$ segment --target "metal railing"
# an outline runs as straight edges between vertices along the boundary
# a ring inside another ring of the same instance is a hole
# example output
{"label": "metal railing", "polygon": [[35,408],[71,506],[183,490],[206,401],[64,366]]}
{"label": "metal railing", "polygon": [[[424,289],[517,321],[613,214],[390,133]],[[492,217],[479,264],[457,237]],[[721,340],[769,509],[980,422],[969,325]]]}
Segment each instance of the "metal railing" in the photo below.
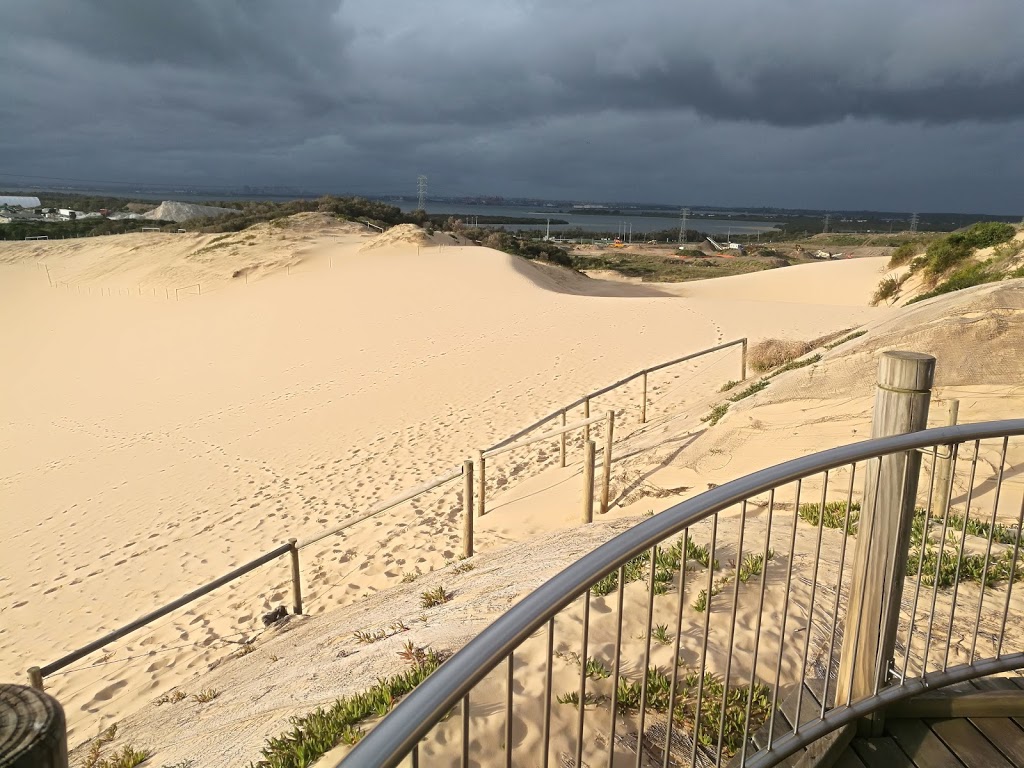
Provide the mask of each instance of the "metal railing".
{"label": "metal railing", "polygon": [[[26,672],[32,687],[43,690],[45,678],[63,670],[83,658],[106,648],[111,644],[190,604],[275,559],[289,555],[291,560],[292,607],[294,614],[301,614],[303,609],[299,557],[299,552],[397,506],[438,488],[458,478],[466,478],[469,485],[464,493],[463,555],[468,556],[473,552],[472,462],[465,463],[378,504],[365,513],[349,518],[337,525],[301,540],[292,539],[221,576],[85,645],[67,653],[60,658],[42,666],[32,666]],[[588,413],[591,399],[611,391],[642,376],[644,380],[642,411],[646,419],[647,401],[647,374],[741,344],[743,351],[741,365],[745,373],[747,340],[743,338],[703,350],[638,371],[623,379],[588,394],[488,449],[486,455],[493,456],[552,438],[550,433],[515,443],[559,415],[564,417],[567,410],[583,405]],[[565,465],[565,432],[577,429],[589,431],[589,425],[608,419],[607,414],[576,423],[552,433],[562,435],[562,464]],[[481,457],[477,471],[479,504],[476,511],[477,516],[484,514],[485,476]],[[191,285],[201,292],[201,286]]]}
{"label": "metal railing", "polygon": [[[1024,645],[1005,631],[1021,618],[1012,597],[1015,582],[1024,578],[1020,541],[1024,503],[1003,493],[1007,467],[1024,456],[1024,419],[925,430],[878,438],[796,459],[724,484],[642,522],[580,559],[519,602],[447,661],[376,726],[344,759],[345,767],[490,764],[571,765],[774,765],[817,739],[920,692],[967,679],[1024,667]],[[879,546],[873,539],[896,516],[898,534],[889,545]],[[934,508],[937,478],[949,484],[943,509]],[[895,477],[901,515],[893,511],[887,483]],[[869,587],[885,571],[896,576],[887,587]],[[862,613],[849,613],[854,592]]]}

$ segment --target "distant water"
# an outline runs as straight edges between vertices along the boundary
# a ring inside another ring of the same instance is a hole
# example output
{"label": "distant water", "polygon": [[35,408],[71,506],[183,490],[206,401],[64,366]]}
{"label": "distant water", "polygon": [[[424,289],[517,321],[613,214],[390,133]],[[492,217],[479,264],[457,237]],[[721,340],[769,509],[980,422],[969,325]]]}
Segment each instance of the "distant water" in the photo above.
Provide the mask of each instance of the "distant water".
{"label": "distant water", "polygon": [[[563,225],[550,224],[552,233],[580,229],[586,232],[628,232],[631,225],[634,240],[642,240],[647,232],[670,230],[677,231],[680,225],[679,217],[651,216],[621,216],[597,214],[578,214],[550,211],[537,207],[477,205],[464,205],[426,202],[426,212],[430,214],[446,214],[457,215],[467,221],[473,216],[531,217],[538,219],[536,224],[485,225],[492,227],[503,226],[508,229],[545,230],[547,218],[564,220],[570,223]],[[687,228],[714,234],[753,234],[772,230],[777,225],[766,221],[710,219],[691,215],[687,221]],[[414,210],[415,205],[409,202],[391,202],[407,212]]]}

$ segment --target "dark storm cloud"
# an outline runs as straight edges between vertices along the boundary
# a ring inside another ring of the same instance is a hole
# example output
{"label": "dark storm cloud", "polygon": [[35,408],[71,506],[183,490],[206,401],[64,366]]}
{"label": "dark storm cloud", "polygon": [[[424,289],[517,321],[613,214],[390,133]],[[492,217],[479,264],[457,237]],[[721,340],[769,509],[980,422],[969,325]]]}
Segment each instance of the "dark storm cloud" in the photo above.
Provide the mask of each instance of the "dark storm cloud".
{"label": "dark storm cloud", "polygon": [[[436,191],[778,204],[1017,208],[1018,142],[1024,122],[1024,4],[1016,0],[865,0],[823,3],[818,0],[699,2],[656,0],[635,4],[591,0],[415,3],[406,1],[142,0],[0,1],[0,170],[56,176],[216,183],[279,183],[365,191],[406,191],[417,172],[429,173]],[[831,186],[822,169],[842,169],[842,184]],[[903,178],[929,178],[927,185],[904,184]]]}

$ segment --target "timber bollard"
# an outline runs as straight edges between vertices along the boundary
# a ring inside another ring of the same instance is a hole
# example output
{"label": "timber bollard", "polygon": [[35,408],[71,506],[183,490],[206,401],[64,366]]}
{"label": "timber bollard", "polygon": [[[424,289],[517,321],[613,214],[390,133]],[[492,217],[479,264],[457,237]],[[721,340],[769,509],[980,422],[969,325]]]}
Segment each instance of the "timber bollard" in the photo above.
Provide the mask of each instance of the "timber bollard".
{"label": "timber bollard", "polygon": [[[887,681],[893,657],[922,456],[919,451],[908,451],[869,460],[867,465],[864,498],[855,552],[845,635],[843,639],[836,693],[836,706],[850,704],[875,694]],[[891,351],[883,353],[879,364],[871,438],[916,432],[926,428],[936,360],[933,356],[912,352]],[[881,735],[885,716],[879,712],[862,721],[858,729],[865,734]]]}
{"label": "timber bollard", "polygon": [[609,507],[609,495],[612,454],[614,423],[614,411],[610,409],[607,413],[606,439],[605,441],[602,472],[602,482],[600,506],[600,510],[601,514],[607,514]]}
{"label": "timber bollard", "polygon": [[303,612],[303,603],[302,598],[300,576],[299,553],[297,545],[297,539],[289,538],[292,573],[293,601],[293,613],[300,616]]}
{"label": "timber bollard", "polygon": [[641,423],[645,425],[647,414],[647,406],[648,374],[646,370],[642,373],[642,387],[643,391],[642,395],[641,418]]}
{"label": "timber bollard", "polygon": [[[566,465],[566,435],[564,431],[559,436],[560,445],[559,443],[560,465],[563,469]],[[561,425],[564,430],[567,423],[567,415],[565,410],[561,410]]]}
{"label": "timber bollard", "polygon": [[474,490],[473,477],[473,460],[465,460],[463,466],[464,481],[463,550],[463,557],[470,557],[474,554],[473,505],[473,494]]}
{"label": "timber bollard", "polygon": [[[933,508],[940,515],[944,515],[950,499],[952,483],[951,473],[952,469],[952,446],[946,446],[946,454],[938,454],[935,470],[936,502]],[[949,404],[948,420],[947,424],[952,427],[958,423],[959,399],[952,399]]]}
{"label": "timber bollard", "polygon": [[36,666],[28,668],[28,675],[31,687],[42,692],[44,690],[43,677],[40,668]]}
{"label": "timber bollard", "polygon": [[485,513],[485,458],[482,450],[478,450],[476,458],[477,468],[477,506],[476,513],[477,517],[482,517]]}
{"label": "timber bollard", "polygon": [[0,684],[0,765],[11,768],[67,768],[68,760],[65,713],[56,699],[40,690],[13,684]]}
{"label": "timber bollard", "polygon": [[[590,415],[590,398],[586,397],[583,402],[584,419],[589,419]],[[590,425],[588,424],[583,427],[583,440],[585,445],[590,439]]]}
{"label": "timber bollard", "polygon": [[742,339],[741,360],[741,381],[745,381],[747,377],[747,364],[748,342],[746,338]]}
{"label": "timber bollard", "polygon": [[582,515],[582,523],[591,523],[593,519],[594,476],[595,472],[595,442],[588,440],[584,446],[584,481]]}

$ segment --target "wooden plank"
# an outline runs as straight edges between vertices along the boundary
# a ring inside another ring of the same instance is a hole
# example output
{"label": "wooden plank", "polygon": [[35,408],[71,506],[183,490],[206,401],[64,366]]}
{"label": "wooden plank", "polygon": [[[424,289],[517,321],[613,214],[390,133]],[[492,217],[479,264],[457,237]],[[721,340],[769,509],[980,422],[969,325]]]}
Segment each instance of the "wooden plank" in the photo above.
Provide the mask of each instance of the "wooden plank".
{"label": "wooden plank", "polygon": [[848,750],[849,745],[856,733],[857,727],[856,723],[849,723],[830,733],[807,746],[799,760],[795,764],[795,768],[828,768],[836,764],[839,757]]}
{"label": "wooden plank", "polygon": [[914,768],[914,764],[892,737],[877,737],[875,738],[858,738],[853,740],[850,747],[866,768]]}
{"label": "wooden plank", "polygon": [[957,718],[937,721],[927,721],[932,730],[965,765],[989,768],[1014,768],[998,749],[967,719]]}
{"label": "wooden plank", "polygon": [[954,718],[977,717],[1024,717],[1024,690],[978,690],[964,693],[955,692],[949,693],[941,691],[926,693],[893,705],[887,709],[885,716],[895,718]]}
{"label": "wooden plank", "polygon": [[1008,718],[978,718],[970,721],[1013,765],[1024,766],[1024,729]]}
{"label": "wooden plank", "polygon": [[897,720],[893,719],[886,722],[887,730],[914,764],[923,768],[963,768],[963,764],[946,745],[922,720]]}
{"label": "wooden plank", "polygon": [[848,747],[839,757],[834,764],[834,768],[867,768],[865,764],[856,754],[851,747]]}

